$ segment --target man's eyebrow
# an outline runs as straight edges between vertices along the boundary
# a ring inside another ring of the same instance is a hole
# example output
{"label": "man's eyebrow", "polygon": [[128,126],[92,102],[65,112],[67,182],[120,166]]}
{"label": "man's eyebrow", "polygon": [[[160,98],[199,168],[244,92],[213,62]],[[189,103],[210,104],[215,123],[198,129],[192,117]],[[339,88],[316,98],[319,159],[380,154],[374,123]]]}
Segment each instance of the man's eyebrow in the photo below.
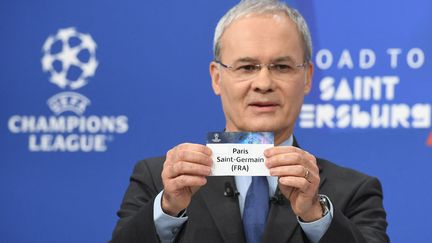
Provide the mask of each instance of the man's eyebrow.
{"label": "man's eyebrow", "polygon": [[244,63],[259,63],[259,60],[255,58],[249,57],[243,57],[236,59],[233,64]]}
{"label": "man's eyebrow", "polygon": [[[244,63],[259,63],[261,62],[259,59],[250,57],[243,57],[236,59],[233,64]],[[290,56],[280,56],[282,57],[278,57],[273,59],[272,58],[270,63],[288,62],[292,62],[295,63],[294,59]]]}
{"label": "man's eyebrow", "polygon": [[272,59],[271,63],[286,62],[293,62],[293,63],[295,62],[293,58],[290,56],[281,56],[283,57],[278,57],[274,59]]}

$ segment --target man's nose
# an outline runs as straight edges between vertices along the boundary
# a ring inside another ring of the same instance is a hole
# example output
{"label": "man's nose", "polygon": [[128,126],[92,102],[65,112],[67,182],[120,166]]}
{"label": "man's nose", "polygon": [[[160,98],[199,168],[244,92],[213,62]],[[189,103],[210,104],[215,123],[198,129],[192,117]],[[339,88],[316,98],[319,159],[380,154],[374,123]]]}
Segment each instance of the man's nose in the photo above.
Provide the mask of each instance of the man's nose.
{"label": "man's nose", "polygon": [[268,67],[264,65],[253,80],[252,86],[253,90],[259,92],[264,93],[275,90],[274,89],[274,87],[275,83],[272,77],[271,72]]}

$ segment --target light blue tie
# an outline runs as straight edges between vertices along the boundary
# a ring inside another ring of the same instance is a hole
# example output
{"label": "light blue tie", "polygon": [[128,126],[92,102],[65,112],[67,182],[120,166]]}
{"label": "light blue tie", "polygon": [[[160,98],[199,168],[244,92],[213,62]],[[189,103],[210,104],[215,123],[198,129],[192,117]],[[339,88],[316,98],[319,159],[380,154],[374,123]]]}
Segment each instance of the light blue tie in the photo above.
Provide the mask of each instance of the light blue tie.
{"label": "light blue tie", "polygon": [[243,214],[243,224],[247,243],[257,243],[261,242],[262,237],[265,227],[267,219],[269,208],[269,189],[267,179],[265,176],[252,176],[252,182],[247,192]]}

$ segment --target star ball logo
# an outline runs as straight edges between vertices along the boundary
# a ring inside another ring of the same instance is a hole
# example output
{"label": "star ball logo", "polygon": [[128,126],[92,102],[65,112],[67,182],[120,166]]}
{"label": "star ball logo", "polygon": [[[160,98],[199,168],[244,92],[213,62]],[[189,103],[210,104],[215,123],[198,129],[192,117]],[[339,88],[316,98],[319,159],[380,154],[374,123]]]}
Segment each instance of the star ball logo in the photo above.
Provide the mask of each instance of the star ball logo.
{"label": "star ball logo", "polygon": [[[82,87],[87,84],[88,78],[94,76],[96,70],[98,65],[95,54],[97,45],[90,35],[77,32],[74,28],[67,28],[65,29],[60,29],[56,35],[48,37],[43,46],[43,50],[42,67],[44,72],[49,72],[51,76],[50,81],[63,89],[68,87],[74,90]],[[70,80],[68,76],[73,70],[74,67],[80,73],[75,80]]]}
{"label": "star ball logo", "polygon": [[75,28],[71,27],[58,30],[56,34],[47,38],[42,47],[43,56],[41,60],[42,70],[49,74],[51,83],[57,86],[64,91],[54,95],[47,100],[47,105],[54,114],[50,116],[22,115],[11,116],[8,122],[9,132],[17,134],[28,134],[28,149],[32,152],[102,152],[107,151],[107,144],[114,139],[114,134],[122,134],[128,132],[128,117],[123,115],[117,116],[110,115],[102,116],[91,115],[87,116],[83,115],[91,103],[90,99],[75,91],[88,84],[90,78],[95,75],[99,63],[96,57],[96,43],[90,34],[80,33]]}

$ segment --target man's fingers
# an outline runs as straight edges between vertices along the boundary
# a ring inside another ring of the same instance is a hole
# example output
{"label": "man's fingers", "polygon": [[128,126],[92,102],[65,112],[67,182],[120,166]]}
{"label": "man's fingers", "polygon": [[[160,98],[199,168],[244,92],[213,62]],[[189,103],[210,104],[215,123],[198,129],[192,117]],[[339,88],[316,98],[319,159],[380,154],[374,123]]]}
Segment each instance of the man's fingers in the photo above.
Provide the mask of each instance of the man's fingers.
{"label": "man's fingers", "polygon": [[312,192],[310,193],[315,193],[313,190],[313,192],[308,189],[312,186],[312,183],[302,177],[293,177],[288,176],[286,177],[280,177],[279,179],[279,183],[284,186],[296,188],[300,190],[301,192],[305,193]]}
{"label": "man's fingers", "polygon": [[204,165],[211,166],[212,162],[212,160],[210,156],[197,151],[185,150],[179,149],[177,152],[176,162],[183,161],[196,163]]}
{"label": "man's fingers", "polygon": [[210,175],[211,169],[211,167],[209,166],[196,163],[193,163],[184,161],[180,161],[176,163],[175,163],[169,167],[167,175],[169,178],[173,178],[178,176],[181,175],[191,175],[206,176]]}
{"label": "man's fingers", "polygon": [[303,161],[303,157],[301,154],[297,153],[290,152],[288,153],[278,154],[266,159],[266,164],[268,168],[270,168],[287,165],[293,165],[300,164],[302,165],[306,163]]}
{"label": "man's fingers", "polygon": [[286,153],[299,152],[300,152],[304,151],[299,148],[292,146],[276,146],[274,147],[269,148],[264,151],[264,155],[267,157],[271,157],[275,155]]}
{"label": "man's fingers", "polygon": [[279,154],[266,159],[266,165],[269,169],[274,168],[279,166],[294,165],[301,165],[308,169],[312,171],[318,171],[318,167],[317,166],[315,157],[307,153],[306,152],[301,154],[296,152],[293,152],[289,153]]}
{"label": "man's fingers", "polygon": [[175,148],[176,150],[180,150],[193,151],[198,152],[204,154],[208,156],[211,156],[212,152],[211,149],[206,146],[199,144],[188,143],[184,143],[179,145],[178,144]]}
{"label": "man's fingers", "polygon": [[307,158],[308,161],[314,161],[316,160],[314,156],[306,151],[296,147],[290,146],[278,146],[270,148],[269,148],[264,151],[264,155],[268,158],[269,158],[284,154],[289,154],[293,153],[294,154],[298,154],[306,158]]}
{"label": "man's fingers", "polygon": [[175,147],[167,152],[167,156],[162,173],[162,177],[164,185],[172,190],[182,190],[185,188],[193,186],[203,186],[206,182],[205,176],[210,175],[212,161],[210,156],[211,154],[211,149],[203,145],[187,143],[183,143]]}
{"label": "man's fingers", "polygon": [[[285,149],[279,150],[269,158],[268,156],[265,162],[267,167],[270,169],[281,166],[294,165],[301,165],[313,172],[318,173],[318,168],[315,157],[306,151],[293,147],[285,147]],[[286,153],[278,153],[284,151]]]}
{"label": "man's fingers", "polygon": [[273,176],[279,176],[277,177],[284,176],[290,176],[305,177],[306,173],[306,169],[304,166],[300,165],[288,165],[286,166],[280,166],[273,168],[270,169],[270,175]]}
{"label": "man's fingers", "polygon": [[179,161],[184,161],[197,163],[205,165],[211,166],[212,162],[211,157],[211,149],[203,145],[197,144],[192,144],[184,143],[186,144],[181,144],[168,151],[166,155],[166,159],[165,164],[173,164]]}
{"label": "man's fingers", "polygon": [[177,191],[182,190],[186,187],[199,187],[204,185],[208,182],[206,178],[202,176],[185,175],[181,175],[179,176],[169,180],[169,184],[168,182],[166,186],[165,184],[165,190],[170,191]]}
{"label": "man's fingers", "polygon": [[320,179],[317,173],[306,168],[300,165],[291,165],[289,166],[283,166],[277,167],[270,169],[270,174],[271,176],[284,177],[295,177],[299,178],[304,179],[311,183],[315,183],[315,182]]}

